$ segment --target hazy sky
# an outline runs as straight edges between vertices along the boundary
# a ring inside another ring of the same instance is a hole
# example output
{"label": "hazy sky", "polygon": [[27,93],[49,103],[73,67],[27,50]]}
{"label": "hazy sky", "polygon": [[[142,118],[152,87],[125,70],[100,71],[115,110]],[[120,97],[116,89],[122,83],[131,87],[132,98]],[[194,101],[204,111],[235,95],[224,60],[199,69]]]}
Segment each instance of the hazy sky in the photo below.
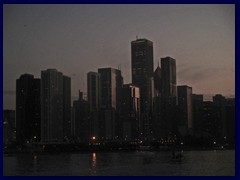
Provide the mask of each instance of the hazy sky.
{"label": "hazy sky", "polygon": [[210,94],[220,93],[224,95],[235,94],[235,5],[156,5],[4,5],[3,10],[3,89],[4,109],[8,108],[15,109],[15,96],[16,80],[21,74],[28,73],[32,74],[36,77],[40,77],[41,71],[50,68],[55,68],[64,74],[70,76],[72,81],[72,96],[76,97],[80,89],[86,92],[87,80],[87,72],[94,71],[101,67],[110,67],[117,68],[120,64],[123,73],[124,83],[131,83],[131,59],[130,42],[137,38],[146,38],[153,41],[154,49],[154,70],[161,57],[170,56],[176,59],[177,69],[177,85],[188,85],[193,87],[193,93]]}

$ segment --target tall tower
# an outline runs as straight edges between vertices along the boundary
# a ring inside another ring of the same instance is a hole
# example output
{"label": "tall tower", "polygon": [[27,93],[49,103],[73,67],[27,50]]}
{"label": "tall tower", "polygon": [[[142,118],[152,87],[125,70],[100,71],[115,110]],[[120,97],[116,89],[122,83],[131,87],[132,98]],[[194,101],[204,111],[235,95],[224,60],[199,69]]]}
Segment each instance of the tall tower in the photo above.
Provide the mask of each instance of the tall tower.
{"label": "tall tower", "polygon": [[118,110],[121,100],[121,89],[123,85],[123,78],[120,70],[111,68],[100,68],[99,67],[98,72],[101,76],[101,108],[108,109],[113,109]]}
{"label": "tall tower", "polygon": [[41,120],[40,111],[41,111],[40,106],[40,79],[35,79],[33,75],[28,74],[24,74],[20,76],[20,78],[16,80],[16,127],[17,129],[16,133],[17,142],[20,144],[24,144],[28,141],[31,142],[40,140],[40,118]]}
{"label": "tall tower", "polygon": [[193,127],[192,102],[192,88],[188,86],[184,85],[186,86],[179,86],[177,87],[178,95],[178,106],[179,110],[178,119],[179,117],[178,126],[178,130],[182,136],[184,136],[188,133],[192,133]]}
{"label": "tall tower", "polygon": [[177,115],[176,117],[177,109],[177,96],[176,75],[176,60],[170,57],[164,57],[166,58],[161,58],[161,76],[162,74],[161,81],[161,90],[162,88],[160,103],[161,113],[160,117],[161,131],[159,135],[161,137],[165,138],[169,138],[177,132]]}
{"label": "tall tower", "polygon": [[176,77],[176,60],[170,57],[164,57],[166,58],[161,58],[161,62],[162,78],[162,97],[165,98],[176,98],[177,94]]}
{"label": "tall tower", "polygon": [[101,68],[97,70],[99,71],[98,72],[101,76],[101,86],[100,90],[101,92],[101,107],[100,105],[101,110],[99,131],[99,135],[104,139],[111,139],[116,138],[117,134],[119,134],[118,129],[119,131],[119,129],[115,127],[119,127],[119,119],[116,119],[116,113],[119,113],[121,105],[121,92],[123,84],[123,78],[120,70],[111,68]]}
{"label": "tall tower", "polygon": [[149,40],[145,39],[138,39],[136,40],[131,42],[131,55],[132,81],[133,85],[135,85],[139,87],[140,91],[140,98],[141,120],[141,126],[140,130],[143,135],[145,136],[149,133],[151,121],[152,99],[152,85],[153,67],[153,42]]}
{"label": "tall tower", "polygon": [[63,75],[63,135],[65,138],[69,138],[71,135],[71,78]]}
{"label": "tall tower", "polygon": [[124,140],[137,140],[135,139],[139,138],[140,118],[140,93],[139,88],[133,85],[129,84],[125,84],[123,85],[122,94],[122,102],[121,115],[122,121],[121,119],[122,125],[122,129],[123,127],[122,134]]}
{"label": "tall tower", "polygon": [[64,136],[66,135],[65,132],[69,132],[64,125],[68,124],[69,119],[70,115],[69,99],[71,96],[70,78],[63,76],[63,74],[55,69],[47,69],[46,71],[42,71],[41,74],[41,127],[42,129],[41,134],[43,142],[58,142],[63,141]]}
{"label": "tall tower", "polygon": [[96,72],[89,72],[87,75],[87,88],[88,100],[90,108],[90,112],[97,111],[99,110],[101,101],[101,96],[100,85],[101,83],[100,74]]}

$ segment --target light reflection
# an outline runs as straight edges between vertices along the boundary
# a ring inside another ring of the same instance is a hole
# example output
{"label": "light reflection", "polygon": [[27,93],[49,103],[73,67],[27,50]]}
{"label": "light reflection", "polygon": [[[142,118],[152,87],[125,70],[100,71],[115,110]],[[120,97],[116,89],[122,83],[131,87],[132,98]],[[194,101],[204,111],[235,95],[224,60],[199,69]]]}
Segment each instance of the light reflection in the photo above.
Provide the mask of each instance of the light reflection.
{"label": "light reflection", "polygon": [[95,167],[96,167],[96,153],[92,153],[92,166]]}
{"label": "light reflection", "polygon": [[93,153],[92,154],[92,159],[91,163],[92,169],[91,167],[92,171],[92,174],[95,175],[96,175],[96,167],[97,157],[95,152]]}

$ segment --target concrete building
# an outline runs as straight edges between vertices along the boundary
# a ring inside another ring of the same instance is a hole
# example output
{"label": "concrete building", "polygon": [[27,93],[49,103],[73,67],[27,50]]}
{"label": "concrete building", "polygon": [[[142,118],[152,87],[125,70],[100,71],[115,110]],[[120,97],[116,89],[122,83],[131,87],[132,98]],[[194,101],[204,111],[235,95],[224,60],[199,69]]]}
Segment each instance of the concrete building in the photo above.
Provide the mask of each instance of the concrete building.
{"label": "concrete building", "polygon": [[17,143],[21,145],[25,145],[27,143],[38,141],[40,141],[40,136],[41,128],[40,124],[41,116],[40,95],[40,79],[34,78],[34,76],[29,74],[24,74],[20,76],[20,78],[16,80],[16,133]]}
{"label": "concrete building", "polygon": [[99,133],[101,138],[104,139],[112,139],[116,138],[119,134],[120,129],[116,129],[120,123],[119,120],[119,114],[121,106],[122,93],[121,93],[123,82],[123,78],[120,70],[111,68],[99,68],[98,71],[101,77],[101,86],[100,90],[101,94],[101,104],[100,106],[101,110],[99,118]]}
{"label": "concrete building", "polygon": [[193,126],[192,107],[192,88],[188,86],[184,85],[185,86],[179,86],[177,87],[178,97],[178,132],[183,136],[187,135],[188,134],[193,134]]}
{"label": "concrete building", "polygon": [[122,126],[121,124],[122,130],[122,138],[125,140],[135,140],[139,138],[140,134],[139,135],[140,125],[140,92],[139,88],[131,84],[124,84],[123,86],[122,99],[121,118]]}
{"label": "concrete building", "polygon": [[152,107],[152,96],[153,98],[152,90],[152,86],[153,68],[153,42],[149,40],[145,39],[135,39],[137,40],[131,42],[131,58],[132,80],[132,84],[140,88],[140,98],[141,125],[140,130],[142,134],[146,137],[149,136],[151,129]]}
{"label": "concrete building", "polygon": [[[55,69],[48,69],[41,72],[41,132],[42,142],[62,142],[67,140],[65,135],[70,131],[64,128],[69,128],[69,117],[71,117],[71,104],[69,104],[71,95],[71,87],[70,78],[63,76],[63,74]],[[63,126],[67,124],[67,127]]]}

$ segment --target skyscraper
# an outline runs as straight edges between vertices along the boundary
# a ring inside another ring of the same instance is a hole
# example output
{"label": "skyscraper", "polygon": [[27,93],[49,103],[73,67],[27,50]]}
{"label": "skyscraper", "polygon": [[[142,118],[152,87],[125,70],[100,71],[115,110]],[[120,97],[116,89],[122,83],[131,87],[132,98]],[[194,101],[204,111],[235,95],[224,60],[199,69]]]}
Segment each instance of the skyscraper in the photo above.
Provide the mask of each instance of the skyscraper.
{"label": "skyscraper", "polygon": [[138,39],[136,40],[131,42],[131,57],[132,79],[132,83],[140,88],[140,95],[141,123],[142,125],[140,130],[146,137],[148,133],[149,135],[150,125],[151,114],[152,106],[151,108],[152,102],[152,88],[151,90],[152,84],[151,80],[152,81],[151,77],[153,76],[153,42],[150,41],[146,39]]}
{"label": "skyscraper", "polygon": [[97,111],[98,111],[100,107],[101,99],[100,83],[101,83],[100,74],[96,72],[89,72],[87,75],[87,88],[88,100],[90,108],[90,112]]}
{"label": "skyscraper", "polygon": [[66,76],[63,76],[63,135],[65,138],[69,138],[71,135],[71,78]]}
{"label": "skyscraper", "polygon": [[100,73],[94,72],[89,72],[87,75],[87,90],[89,107],[90,119],[90,132],[89,132],[91,137],[95,137],[97,140],[99,137],[99,124],[100,126],[99,119],[99,114],[101,102],[101,78],[100,80],[101,76]]}
{"label": "skyscraper", "polygon": [[162,88],[162,75],[161,68],[159,66],[158,64],[158,66],[154,72],[154,76],[153,74],[154,80],[154,97],[159,96],[161,96]]}
{"label": "skyscraper", "polygon": [[20,144],[24,144],[28,142],[39,141],[40,139],[40,121],[41,117],[40,111],[41,113],[40,106],[40,79],[35,79],[33,75],[28,74],[22,74],[19,79],[16,80],[16,129],[17,142]]}
{"label": "skyscraper", "polygon": [[100,90],[101,94],[101,104],[100,106],[101,110],[99,130],[100,133],[102,138],[111,139],[115,138],[116,134],[120,133],[116,131],[116,127],[119,123],[119,119],[116,119],[116,113],[119,113],[121,105],[121,93],[123,82],[123,78],[120,70],[111,68],[101,68],[97,70],[99,71],[98,72],[101,76],[101,86]]}
{"label": "skyscraper", "polygon": [[179,131],[181,135],[185,136],[188,133],[192,134],[191,133],[191,132],[193,129],[192,108],[192,88],[187,86],[179,86],[177,87],[178,97],[178,118],[178,131]]}
{"label": "skyscraper", "polygon": [[123,86],[122,101],[121,114],[122,130],[122,135],[125,141],[126,140],[135,140],[139,137],[140,121],[140,93],[139,88],[133,85],[129,84],[124,84]]}
{"label": "skyscraper", "polygon": [[85,100],[83,98],[83,94],[80,90],[79,93],[79,99],[74,101],[73,102],[73,120],[72,118],[73,124],[73,134],[71,134],[82,142],[87,141],[88,141],[90,136],[89,135],[90,124],[89,119],[89,103]]}
{"label": "skyscraper", "polygon": [[[59,142],[63,141],[64,135],[64,126],[69,121],[70,113],[70,107],[69,101],[71,89],[70,84],[70,78],[64,77],[62,73],[57,71],[56,69],[48,69],[41,72],[41,119],[41,127],[42,129],[41,134],[43,142]],[[68,130],[65,131],[66,133]]]}
{"label": "skyscraper", "polygon": [[108,109],[113,109],[118,110],[121,100],[121,90],[123,83],[123,78],[120,70],[111,68],[100,68],[99,67],[98,72],[101,76],[101,90],[100,88],[101,96],[101,108]]}
{"label": "skyscraper", "polygon": [[[156,133],[159,135],[157,136],[163,138],[168,138],[177,132],[177,123],[176,119],[177,119],[176,113],[177,113],[176,109],[177,101],[177,97],[176,76],[176,60],[170,57],[164,57],[166,58],[161,58],[161,96],[156,99],[155,103],[158,107],[153,109],[155,109],[155,118],[158,118],[154,120],[156,124],[158,124],[161,131]],[[157,109],[161,110],[160,111],[159,113]],[[157,129],[154,131],[158,131]]]}
{"label": "skyscraper", "polygon": [[171,98],[176,98],[177,94],[176,77],[176,60],[170,57],[164,57],[166,58],[161,58],[161,62],[162,78],[162,97],[166,99]]}

